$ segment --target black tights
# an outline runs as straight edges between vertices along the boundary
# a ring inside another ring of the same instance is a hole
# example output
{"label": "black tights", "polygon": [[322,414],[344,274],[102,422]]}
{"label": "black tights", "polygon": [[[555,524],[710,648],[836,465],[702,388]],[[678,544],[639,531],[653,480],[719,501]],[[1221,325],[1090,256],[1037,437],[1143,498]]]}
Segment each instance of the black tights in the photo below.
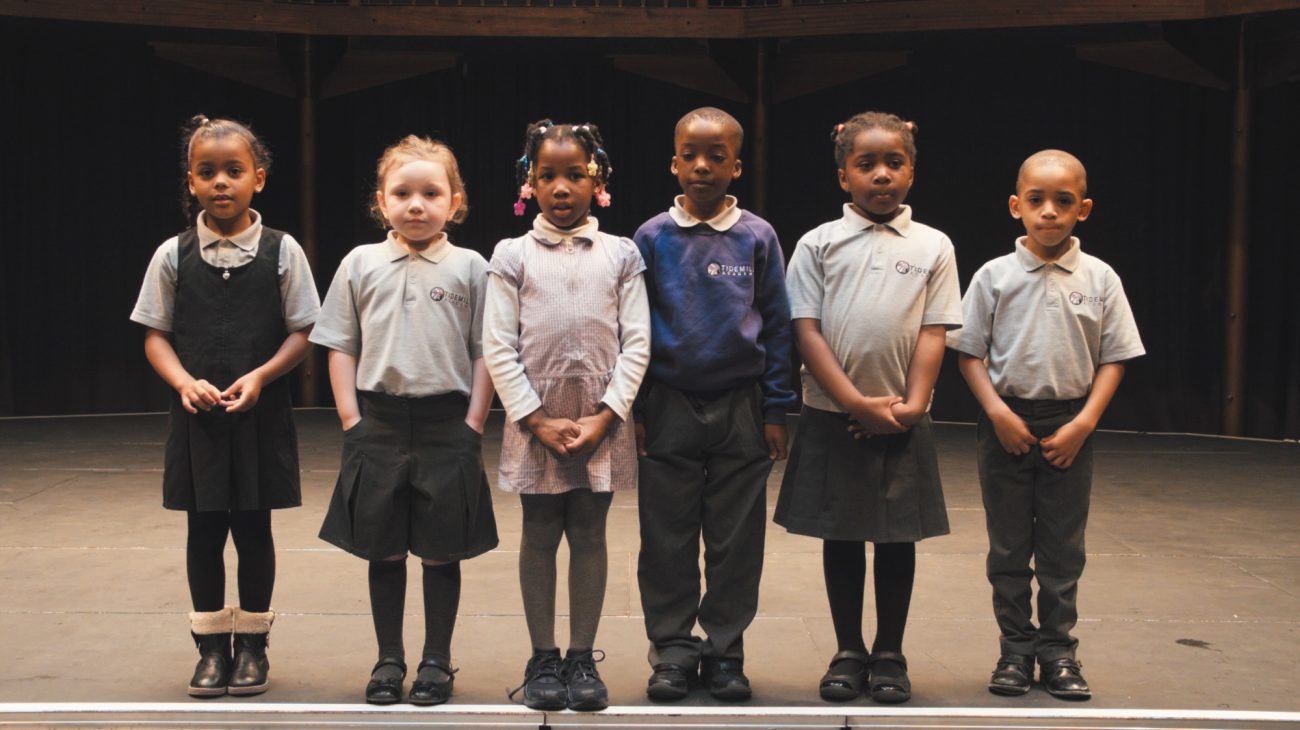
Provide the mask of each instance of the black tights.
{"label": "black tights", "polygon": [[[825,540],[823,550],[823,566],[832,619],[839,650],[866,651],[862,629],[866,566],[865,542]],[[911,599],[915,570],[915,543],[875,543],[874,586],[877,626],[872,652],[887,651],[900,652]]]}
{"label": "black tights", "polygon": [[269,611],[275,576],[275,557],[270,510],[251,511],[224,511],[188,512],[187,575],[194,611],[208,612],[221,610],[225,605],[225,576],[224,551],[228,533],[233,537],[238,557],[237,575],[240,607],[249,612]]}

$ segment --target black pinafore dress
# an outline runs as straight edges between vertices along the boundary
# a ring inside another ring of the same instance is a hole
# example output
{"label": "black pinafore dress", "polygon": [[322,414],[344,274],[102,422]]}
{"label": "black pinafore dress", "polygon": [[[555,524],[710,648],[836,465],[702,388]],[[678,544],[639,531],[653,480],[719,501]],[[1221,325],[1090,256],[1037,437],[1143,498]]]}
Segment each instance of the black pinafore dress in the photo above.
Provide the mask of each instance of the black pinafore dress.
{"label": "black pinafore dress", "polygon": [[[257,404],[246,412],[228,413],[220,406],[190,415],[175,392],[169,413],[163,487],[164,508],[189,511],[258,510],[301,506],[297,439],[287,378],[282,377],[264,386]],[[197,233],[192,228],[179,235],[176,294],[173,318],[173,344],[181,363],[194,378],[206,380],[220,390],[273,357],[287,336],[279,283],[278,264],[283,233],[263,226],[255,261],[230,269],[209,265],[201,256]]]}

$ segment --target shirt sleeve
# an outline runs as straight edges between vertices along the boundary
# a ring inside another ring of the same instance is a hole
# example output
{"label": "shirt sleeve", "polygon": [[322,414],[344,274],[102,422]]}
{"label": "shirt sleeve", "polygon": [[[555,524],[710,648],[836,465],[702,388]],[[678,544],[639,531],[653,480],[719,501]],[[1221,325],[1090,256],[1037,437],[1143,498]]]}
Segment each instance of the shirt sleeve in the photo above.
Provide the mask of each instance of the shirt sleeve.
{"label": "shirt sleeve", "polygon": [[1140,338],[1132,312],[1119,277],[1113,270],[1109,270],[1106,277],[1105,298],[1099,364],[1122,362],[1145,354],[1145,350]]}
{"label": "shirt sleeve", "polygon": [[156,249],[150,261],[134,308],[130,316],[131,321],[165,332],[172,332],[177,278],[178,237],[171,237]]}
{"label": "shirt sleeve", "polygon": [[281,241],[280,256],[280,284],[283,312],[286,325],[289,332],[296,332],[315,323],[320,313],[320,299],[306,255],[299,243],[286,233]]}
{"label": "shirt sleeve", "polygon": [[947,333],[947,346],[959,352],[981,359],[988,354],[996,305],[990,280],[990,272],[987,264],[974,275],[962,300],[962,323],[960,328]]}
{"label": "shirt sleeve", "polygon": [[520,263],[509,247],[510,240],[499,243],[489,265],[486,299],[483,313],[482,347],[485,364],[510,422],[517,422],[542,406],[540,398],[528,381],[520,356],[519,345],[520,302],[519,297]]}
{"label": "shirt sleeve", "polygon": [[312,343],[355,356],[361,352],[362,336],[354,282],[350,272],[355,263],[355,251],[345,257],[336,272],[309,338]]}
{"label": "shirt sleeve", "polygon": [[962,327],[962,308],[954,248],[950,240],[945,235],[941,242],[940,251],[927,282],[925,307],[922,317],[922,326],[933,325],[943,325],[950,330]]}
{"label": "shirt sleeve", "polygon": [[625,239],[620,239],[624,245],[624,264],[619,287],[619,327],[620,351],[602,401],[622,420],[627,421],[650,359],[650,320],[648,300],[644,277],[645,264],[634,243]]}
{"label": "shirt sleeve", "polygon": [[792,319],[807,318],[821,320],[824,290],[824,275],[821,257],[822,251],[811,234],[807,234],[798,244],[792,256],[786,276],[786,282]]}
{"label": "shirt sleeve", "polygon": [[470,331],[467,340],[469,356],[472,361],[483,357],[482,335],[484,326],[484,312],[487,294],[488,282],[487,262],[477,252],[473,252],[473,263],[471,267],[471,288],[473,299],[473,308]]}

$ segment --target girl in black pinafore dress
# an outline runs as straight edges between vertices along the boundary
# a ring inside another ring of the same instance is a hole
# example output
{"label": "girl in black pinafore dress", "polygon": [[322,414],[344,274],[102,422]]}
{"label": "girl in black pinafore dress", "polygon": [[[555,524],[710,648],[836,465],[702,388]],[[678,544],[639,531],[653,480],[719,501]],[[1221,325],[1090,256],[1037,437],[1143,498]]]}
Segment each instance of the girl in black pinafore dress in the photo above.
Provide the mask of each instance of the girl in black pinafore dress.
{"label": "girl in black pinafore dress", "polygon": [[[248,207],[254,193],[262,189],[270,159],[263,145],[244,124],[195,116],[182,138],[187,214],[193,199],[203,208],[196,225],[164,243],[154,256],[132,319],[147,326],[145,353],[151,365],[176,392],[169,413],[163,485],[163,507],[188,512],[187,574],[192,600],[191,631],[201,656],[189,686],[190,696],[257,695],[268,688],[267,636],[274,615],[270,607],[276,565],[269,510],[301,505],[297,444],[287,380],[281,377],[302,361],[309,348],[307,336],[320,304],[302,250],[287,234],[262,226],[259,215]],[[238,556],[239,607],[226,607],[223,551],[228,534],[233,536]]]}

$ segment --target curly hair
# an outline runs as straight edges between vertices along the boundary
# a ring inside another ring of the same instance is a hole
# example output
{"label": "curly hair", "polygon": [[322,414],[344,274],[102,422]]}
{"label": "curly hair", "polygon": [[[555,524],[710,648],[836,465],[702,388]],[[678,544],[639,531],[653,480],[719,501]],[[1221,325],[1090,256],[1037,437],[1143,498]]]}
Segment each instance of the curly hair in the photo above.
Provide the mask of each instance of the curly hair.
{"label": "curly hair", "polygon": [[896,115],[888,113],[870,111],[857,114],[844,122],[836,125],[832,132],[832,139],[835,145],[834,154],[837,167],[843,169],[856,139],[862,132],[872,129],[880,129],[898,133],[902,140],[905,151],[912,165],[916,164],[917,152],[915,142],[918,127],[913,121],[905,121]]}
{"label": "curly hair", "polygon": [[234,120],[222,118],[211,119],[202,114],[196,114],[182,126],[180,139],[181,159],[180,201],[182,214],[188,225],[192,225],[198,212],[196,199],[189,192],[189,172],[194,145],[199,139],[219,138],[232,135],[239,137],[247,144],[256,166],[269,174],[272,162],[270,152],[262,140],[254,133],[249,125]]}

